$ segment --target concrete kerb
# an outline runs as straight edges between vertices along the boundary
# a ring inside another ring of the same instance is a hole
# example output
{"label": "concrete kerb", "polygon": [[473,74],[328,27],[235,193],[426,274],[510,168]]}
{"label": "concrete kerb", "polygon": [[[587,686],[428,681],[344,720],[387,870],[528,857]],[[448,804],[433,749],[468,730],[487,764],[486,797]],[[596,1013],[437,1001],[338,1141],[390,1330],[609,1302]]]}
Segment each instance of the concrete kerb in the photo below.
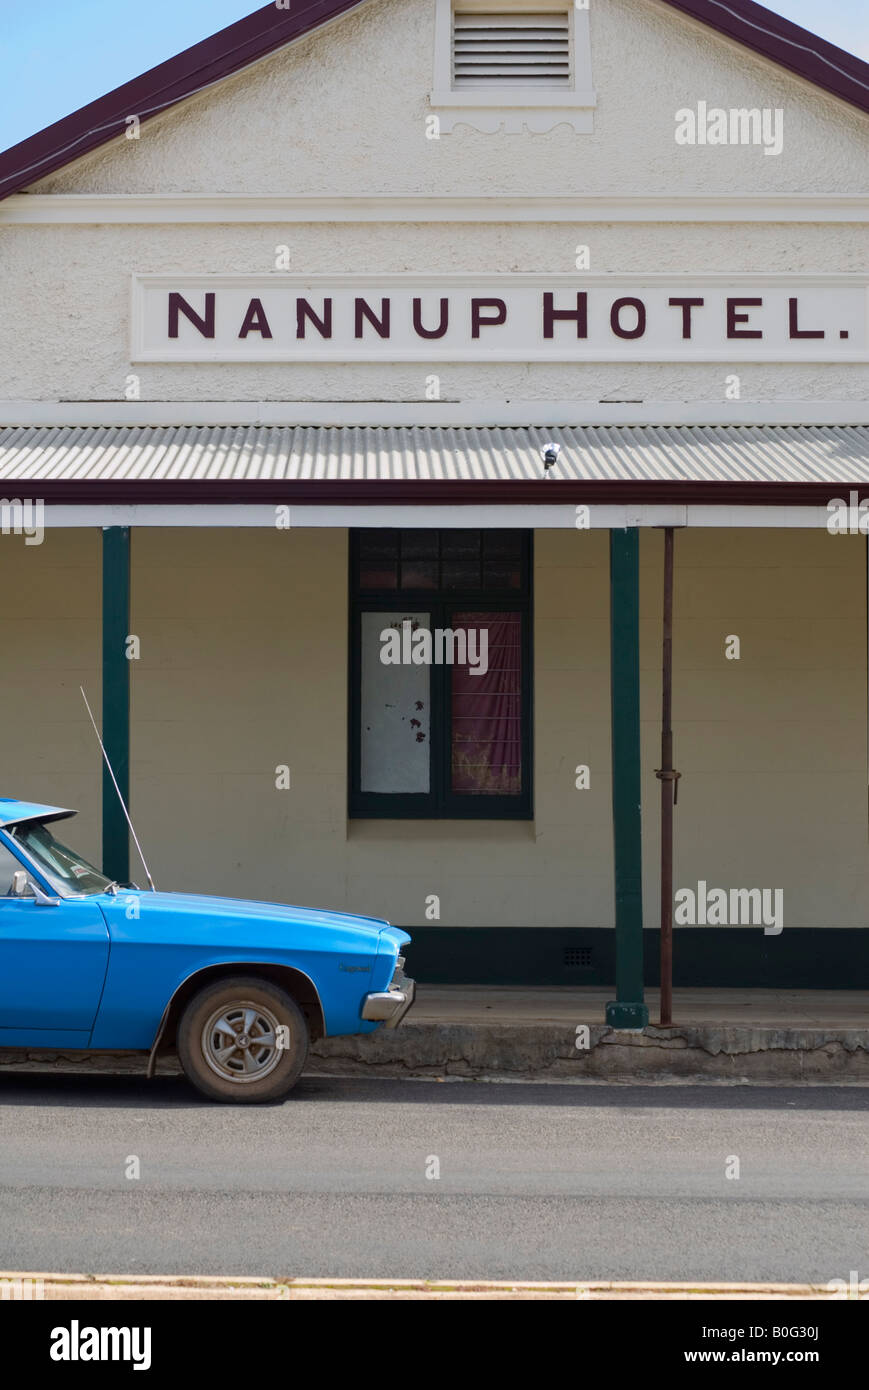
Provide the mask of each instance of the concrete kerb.
{"label": "concrete kerb", "polygon": [[[600,1023],[587,1024],[587,1038],[563,1023],[408,1023],[397,1030],[322,1040],[311,1049],[306,1074],[397,1078],[430,1077],[630,1083],[669,1082],[768,1084],[869,1084],[869,1029],[846,1028],[770,1027],[729,1024],[691,1024],[662,1028],[652,1024],[641,1030],[617,1030]],[[126,1075],[144,1073],[144,1058],[136,1053],[32,1052],[0,1050],[0,1067],[13,1071]],[[176,1059],[169,1056],[158,1063],[158,1075],[174,1075],[180,1070]]]}
{"label": "concrete kerb", "polygon": [[341,1069],[345,1074],[483,1076],[535,1079],[592,1080],[626,1083],[648,1080],[740,1081],[778,1084],[794,1082],[869,1082],[869,1029],[765,1028],[723,1024],[616,1030],[602,1024],[588,1024],[587,1046],[577,1047],[577,1034],[559,1024],[488,1025],[408,1023],[402,1030],[370,1036],[329,1039],[318,1044],[308,1066],[313,1073]]}

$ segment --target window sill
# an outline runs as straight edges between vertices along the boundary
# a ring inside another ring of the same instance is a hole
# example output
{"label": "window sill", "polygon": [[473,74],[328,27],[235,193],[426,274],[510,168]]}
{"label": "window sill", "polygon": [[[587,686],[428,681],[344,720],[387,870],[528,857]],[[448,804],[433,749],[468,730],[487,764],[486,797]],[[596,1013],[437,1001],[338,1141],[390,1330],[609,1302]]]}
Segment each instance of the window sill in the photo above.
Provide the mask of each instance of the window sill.
{"label": "window sill", "polygon": [[436,838],[441,845],[453,841],[465,845],[469,843],[520,843],[537,840],[533,819],[456,820],[452,819],[393,819],[364,817],[347,819],[347,839],[352,840],[385,843],[429,843]]}

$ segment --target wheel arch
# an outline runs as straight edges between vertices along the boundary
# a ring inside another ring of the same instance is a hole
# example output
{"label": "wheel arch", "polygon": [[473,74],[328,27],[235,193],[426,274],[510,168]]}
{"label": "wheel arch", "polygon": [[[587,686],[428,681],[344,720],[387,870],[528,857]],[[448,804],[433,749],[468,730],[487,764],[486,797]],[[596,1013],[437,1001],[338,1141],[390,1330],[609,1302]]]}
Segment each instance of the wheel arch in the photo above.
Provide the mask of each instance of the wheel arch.
{"label": "wheel arch", "polygon": [[240,975],[257,977],[267,980],[285,990],[298,1005],[306,1021],[312,1043],[325,1036],[325,1017],[319,994],[311,977],[296,967],[271,962],[251,961],[233,961],[204,966],[193,972],[178,985],[166,1006],[151,1047],[147,1074],[151,1077],[158,1056],[175,1046],[178,1023],[186,1005],[203,987]]}

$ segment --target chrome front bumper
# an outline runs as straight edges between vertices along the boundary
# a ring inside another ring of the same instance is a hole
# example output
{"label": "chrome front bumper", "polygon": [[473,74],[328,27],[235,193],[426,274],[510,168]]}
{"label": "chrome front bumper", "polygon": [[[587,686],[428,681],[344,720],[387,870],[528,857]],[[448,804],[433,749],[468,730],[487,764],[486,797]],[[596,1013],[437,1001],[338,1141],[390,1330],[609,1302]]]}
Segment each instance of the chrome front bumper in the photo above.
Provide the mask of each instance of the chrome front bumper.
{"label": "chrome front bumper", "polygon": [[415,981],[404,976],[402,972],[397,970],[387,991],[370,993],[365,996],[361,1012],[362,1019],[384,1023],[386,1028],[396,1028],[407,1013],[414,1001],[416,986]]}

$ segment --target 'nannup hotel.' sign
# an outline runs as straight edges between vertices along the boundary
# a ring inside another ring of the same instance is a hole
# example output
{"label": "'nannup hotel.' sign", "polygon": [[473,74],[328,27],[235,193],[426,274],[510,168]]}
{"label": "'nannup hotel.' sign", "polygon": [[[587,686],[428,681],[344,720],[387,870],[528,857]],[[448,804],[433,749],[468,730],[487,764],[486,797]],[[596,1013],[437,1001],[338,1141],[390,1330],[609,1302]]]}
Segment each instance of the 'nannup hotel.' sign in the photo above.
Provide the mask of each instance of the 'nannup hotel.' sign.
{"label": "'nannup hotel.' sign", "polygon": [[131,356],[133,361],[565,361],[869,361],[869,277],[853,274],[782,274],[478,275],[474,274],[369,276],[335,275],[298,276],[275,272],[259,275],[133,275]]}

